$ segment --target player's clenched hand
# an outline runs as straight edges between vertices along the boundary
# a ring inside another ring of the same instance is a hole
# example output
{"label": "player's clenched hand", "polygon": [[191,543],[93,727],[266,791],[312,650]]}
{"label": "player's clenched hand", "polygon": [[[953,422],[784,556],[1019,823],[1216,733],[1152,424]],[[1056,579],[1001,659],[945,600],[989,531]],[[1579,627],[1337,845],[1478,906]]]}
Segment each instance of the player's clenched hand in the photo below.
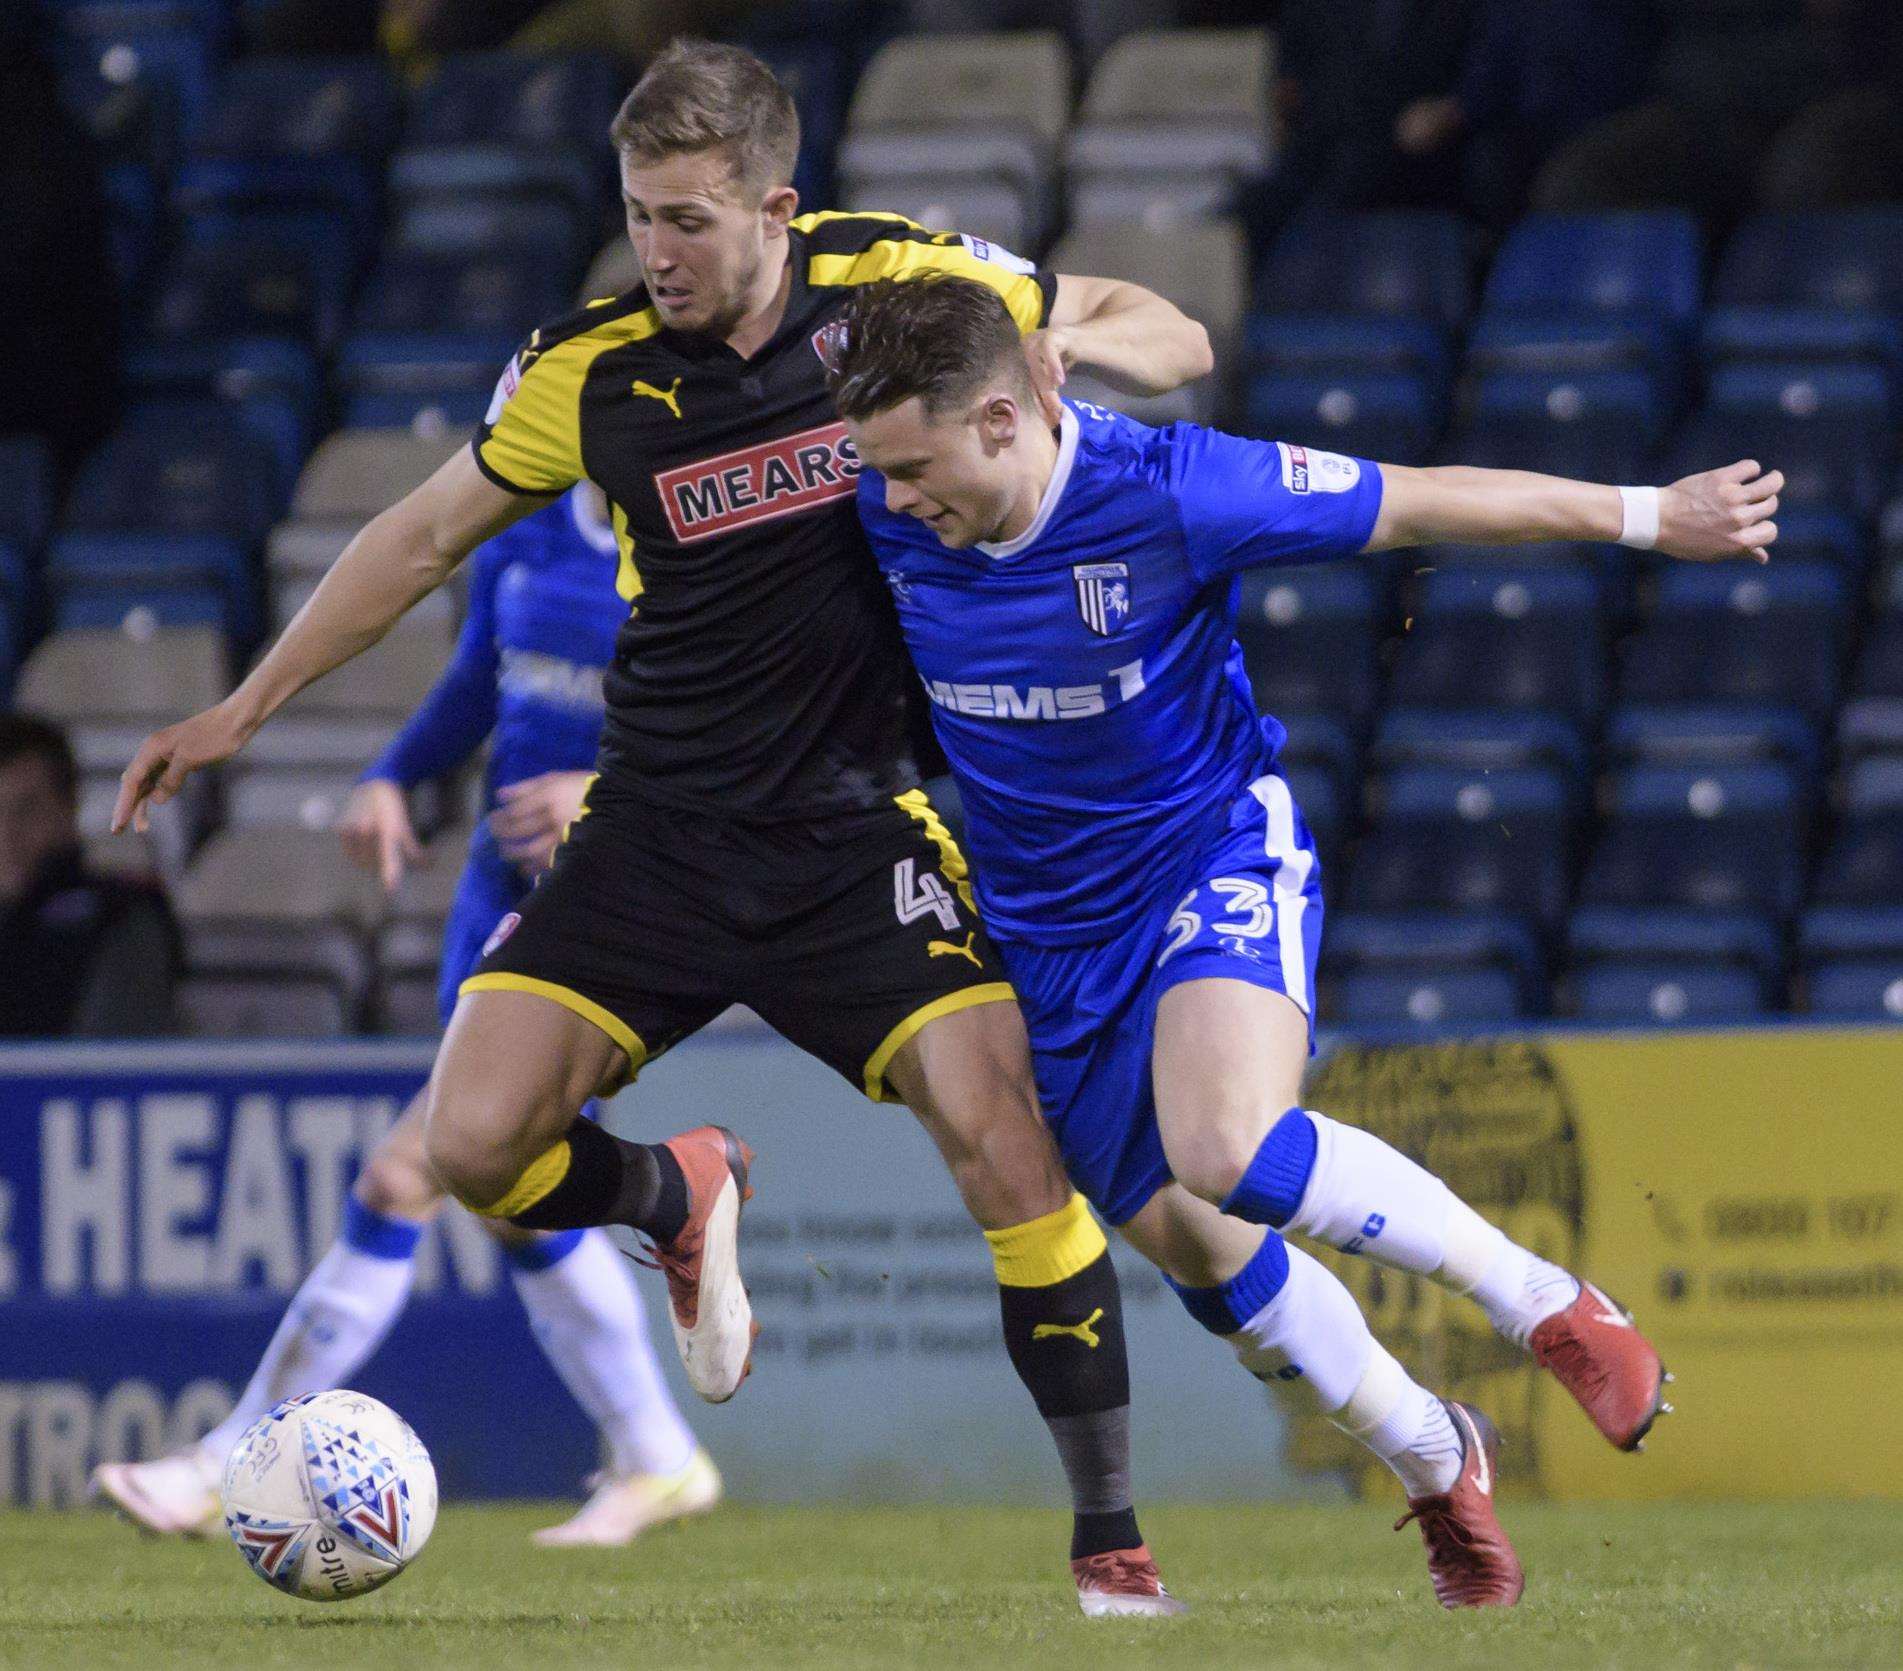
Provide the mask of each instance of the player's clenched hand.
{"label": "player's clenched hand", "polygon": [[584,771],[553,771],[498,788],[499,807],[489,815],[489,824],[503,854],[531,875],[547,869],[567,827],[580,813],[592,774]]}
{"label": "player's clenched hand", "polygon": [[407,865],[422,862],[423,852],[410,819],[406,796],[400,786],[386,779],[371,779],[357,785],[351,793],[337,827],[346,856],[360,868],[378,873],[386,892],[394,892],[400,884]]}
{"label": "player's clenched hand", "polygon": [[147,736],[121,777],[110,828],[116,834],[130,825],[142,833],[148,831],[150,809],[173,800],[194,772],[228,759],[244,745],[249,735],[223,703]]}
{"label": "player's clenched hand", "polygon": [[1052,327],[1033,332],[1024,339],[1024,350],[1033,385],[1043,417],[1054,427],[1062,420],[1059,393],[1067,378],[1069,351],[1069,336],[1065,327]]}
{"label": "player's clenched hand", "polygon": [[1660,490],[1660,529],[1655,548],[1677,558],[1712,560],[1750,556],[1761,562],[1768,562],[1768,549],[1779,533],[1774,519],[1785,478],[1777,471],[1761,472],[1758,462],[1746,459],[1722,468],[1691,476]]}

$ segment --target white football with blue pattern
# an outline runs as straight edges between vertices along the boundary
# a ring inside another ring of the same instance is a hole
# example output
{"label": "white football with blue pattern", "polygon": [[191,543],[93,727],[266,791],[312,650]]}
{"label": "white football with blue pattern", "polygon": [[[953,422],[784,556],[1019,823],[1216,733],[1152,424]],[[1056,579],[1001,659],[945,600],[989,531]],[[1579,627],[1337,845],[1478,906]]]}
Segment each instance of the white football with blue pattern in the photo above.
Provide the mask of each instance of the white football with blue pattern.
{"label": "white football with blue pattern", "polygon": [[334,1390],[288,1398],[247,1429],[226,1463],[222,1491],[226,1525],[238,1549],[258,1576],[287,1593],[315,1601],[340,1600],[376,1589],[398,1575],[425,1545],[435,1522],[438,1498],[435,1470],[425,1446],[404,1420],[378,1400],[352,1391]]}

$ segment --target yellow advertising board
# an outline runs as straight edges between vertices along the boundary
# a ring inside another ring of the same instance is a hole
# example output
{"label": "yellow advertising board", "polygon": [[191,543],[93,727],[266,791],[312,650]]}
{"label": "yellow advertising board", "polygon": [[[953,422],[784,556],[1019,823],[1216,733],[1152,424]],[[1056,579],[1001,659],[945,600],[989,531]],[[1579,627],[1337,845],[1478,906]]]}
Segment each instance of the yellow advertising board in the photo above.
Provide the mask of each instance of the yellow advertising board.
{"label": "yellow advertising board", "polygon": [[[1341,1049],[1317,1064],[1308,1087],[1309,1106],[1381,1134],[1428,1167],[1516,1239],[1592,1279],[1631,1308],[1675,1375],[1675,1415],[1661,1420],[1642,1457],[1614,1453],[1554,1383],[1492,1333],[1478,1308],[1423,1281],[1347,1256],[1326,1256],[1361,1299],[1378,1334],[1426,1384],[1480,1404],[1503,1430],[1502,1478],[1518,1490],[1563,1497],[1903,1497],[1903,1030],[1792,1030],[1715,1034],[1643,1033]],[[1293,1429],[1293,1462],[1361,1471],[1366,1456],[1316,1420]]]}

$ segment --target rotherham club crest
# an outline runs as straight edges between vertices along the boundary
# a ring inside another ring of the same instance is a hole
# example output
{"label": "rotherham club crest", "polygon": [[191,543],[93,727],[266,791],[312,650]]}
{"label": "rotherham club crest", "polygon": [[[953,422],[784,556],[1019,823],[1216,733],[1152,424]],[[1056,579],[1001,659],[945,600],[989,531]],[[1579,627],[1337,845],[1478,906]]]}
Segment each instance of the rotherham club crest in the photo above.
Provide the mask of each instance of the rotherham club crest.
{"label": "rotherham club crest", "polygon": [[1072,565],[1072,572],[1080,616],[1093,633],[1105,637],[1114,636],[1128,621],[1132,608],[1128,565],[1119,561]]}

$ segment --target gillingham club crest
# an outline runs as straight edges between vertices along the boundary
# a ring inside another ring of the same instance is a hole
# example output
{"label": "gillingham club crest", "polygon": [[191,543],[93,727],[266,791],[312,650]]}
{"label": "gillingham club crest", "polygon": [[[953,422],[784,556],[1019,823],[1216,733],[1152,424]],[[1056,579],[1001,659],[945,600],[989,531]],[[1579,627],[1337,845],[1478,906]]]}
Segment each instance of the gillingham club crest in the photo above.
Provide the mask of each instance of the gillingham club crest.
{"label": "gillingham club crest", "polygon": [[1105,637],[1114,636],[1129,620],[1132,608],[1128,565],[1120,561],[1072,565],[1072,572],[1080,616],[1093,633]]}

